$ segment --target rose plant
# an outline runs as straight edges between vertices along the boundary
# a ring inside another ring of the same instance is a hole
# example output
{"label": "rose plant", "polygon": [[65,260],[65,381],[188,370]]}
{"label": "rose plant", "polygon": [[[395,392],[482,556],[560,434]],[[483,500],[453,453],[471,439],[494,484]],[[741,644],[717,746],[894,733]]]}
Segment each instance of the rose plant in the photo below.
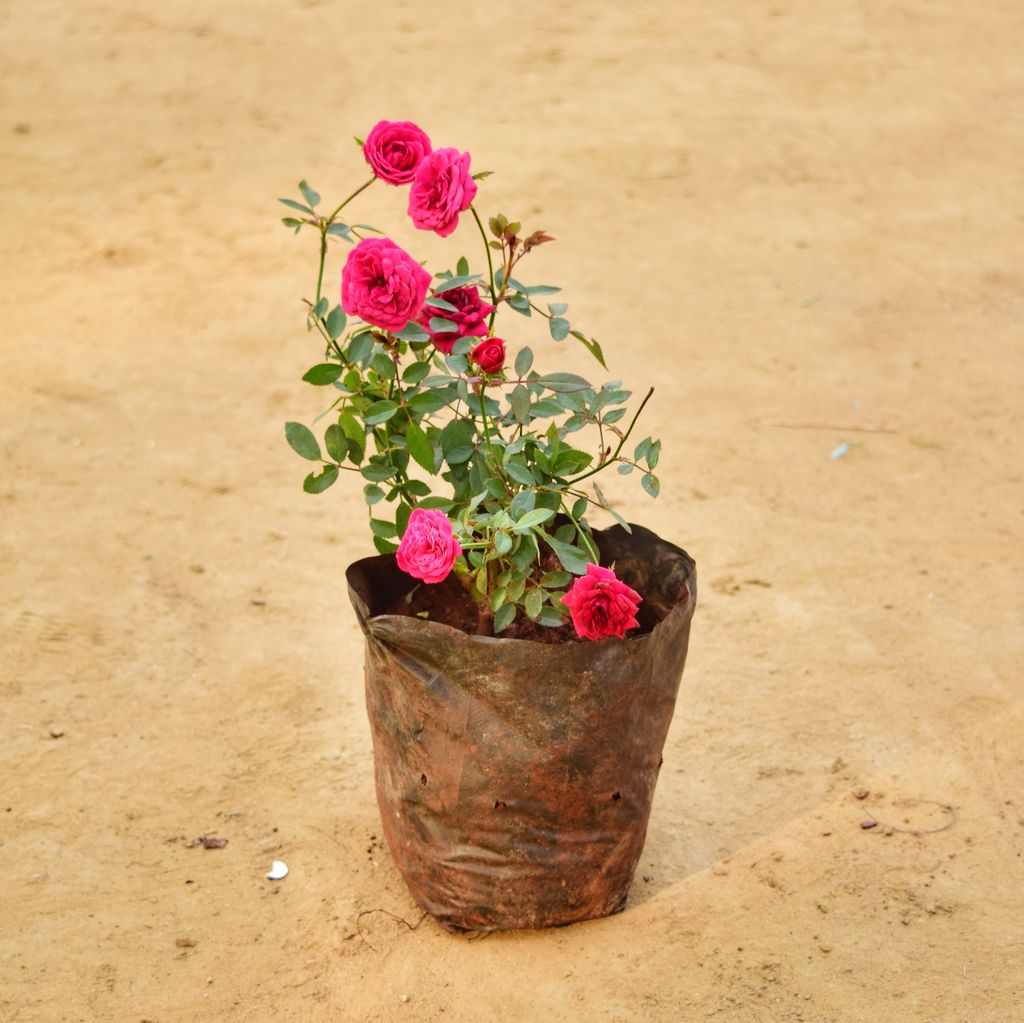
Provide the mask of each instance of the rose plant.
{"label": "rose plant", "polygon": [[[380,121],[359,141],[373,176],[327,213],[318,194],[302,180],[299,198],[279,200],[291,209],[282,222],[297,233],[311,228],[320,243],[314,298],[307,300],[307,330],[319,332],[325,355],[302,378],[333,393],[322,438],[300,422],[286,423],[286,440],[299,455],[320,467],[305,478],[304,490],[320,494],[346,472],[361,477],[374,544],[410,576],[410,585],[437,586],[453,572],[478,607],[478,632],[499,634],[528,619],[543,626],[560,627],[570,618],[579,638],[623,637],[636,626],[641,596],[601,565],[588,514],[599,506],[629,528],[609,504],[594,477],[603,471],[638,472],[644,490],[657,497],[660,442],[649,437],[627,447],[651,387],[627,420],[631,392],[614,380],[595,385],[577,374],[540,369],[533,349],[518,341],[531,318],[544,319],[553,342],[575,338],[607,369],[599,342],[571,326],[557,286],[522,283],[521,263],[533,250],[554,240],[544,230],[527,231],[501,213],[483,220],[474,203],[483,173],[471,173],[471,155],[451,147],[434,149],[427,134],[413,123]],[[449,238],[469,214],[484,246],[476,273],[465,255],[433,274],[401,246],[373,227],[340,219],[349,203],[378,180],[391,187],[409,186],[407,213],[413,227]],[[323,294],[328,254],[335,243],[351,245],[341,271],[339,304]],[[518,330],[508,322],[496,337],[495,322],[507,309],[521,317]]]}

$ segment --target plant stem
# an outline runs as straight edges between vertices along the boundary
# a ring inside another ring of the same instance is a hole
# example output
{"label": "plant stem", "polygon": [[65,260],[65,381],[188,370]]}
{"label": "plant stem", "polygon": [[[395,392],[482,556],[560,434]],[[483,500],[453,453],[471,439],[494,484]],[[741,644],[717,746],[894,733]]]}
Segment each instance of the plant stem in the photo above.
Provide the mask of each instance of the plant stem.
{"label": "plant stem", "polygon": [[489,275],[489,289],[492,307],[488,325],[488,332],[492,330],[497,310],[497,305],[494,278],[493,262],[489,242],[481,220],[474,205],[469,206],[480,232],[485,248],[487,258]]}
{"label": "plant stem", "polygon": [[611,457],[607,461],[588,471],[578,476],[566,481],[566,485],[572,485],[601,471],[615,461],[624,446],[645,406],[655,391],[653,385],[643,399],[628,427]]}
{"label": "plant stem", "polygon": [[[485,405],[484,387],[478,384],[477,391],[480,403],[480,409],[484,427],[483,432],[483,439],[486,453],[490,453],[494,466],[495,472],[505,488],[507,494],[511,495],[513,491],[501,470],[498,460],[491,451],[490,438],[491,426],[487,416]],[[499,430],[496,429],[499,439],[504,440]]]}
{"label": "plant stem", "polygon": [[326,221],[326,225],[329,226],[333,223],[334,219],[337,215],[346,205],[374,183],[376,176],[372,177],[349,196],[334,210]]}
{"label": "plant stem", "polygon": [[322,284],[327,246],[327,230],[333,223],[334,219],[347,204],[375,182],[375,175],[349,196],[325,219],[321,218],[319,223],[321,239],[319,265],[316,292],[315,306],[319,304],[321,298]]}

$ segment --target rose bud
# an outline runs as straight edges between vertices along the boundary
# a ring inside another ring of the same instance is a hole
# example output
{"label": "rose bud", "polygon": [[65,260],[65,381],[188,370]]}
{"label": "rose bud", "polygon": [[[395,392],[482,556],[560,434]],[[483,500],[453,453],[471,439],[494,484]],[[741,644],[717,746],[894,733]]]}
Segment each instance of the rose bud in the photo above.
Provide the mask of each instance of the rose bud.
{"label": "rose bud", "polygon": [[376,177],[390,184],[397,185],[410,183],[414,178],[417,168],[432,151],[430,139],[417,125],[407,121],[392,122],[380,121],[371,130],[363,146],[364,155],[373,170]]}
{"label": "rose bud", "polygon": [[562,602],[569,609],[574,627],[581,638],[594,640],[612,636],[623,638],[628,630],[640,626],[635,616],[642,599],[639,594],[617,578],[613,570],[591,563],[587,565],[586,575],[577,578]]}
{"label": "rose bud", "polygon": [[411,513],[406,530],[401,540],[396,556],[398,567],[404,572],[429,584],[439,583],[449,575],[456,559],[462,552],[461,546],[454,536],[449,520],[441,510],[415,508]]}
{"label": "rose bud", "polygon": [[504,347],[505,343],[501,338],[493,337],[485,340],[473,348],[470,354],[471,358],[484,373],[492,374],[500,372],[504,366],[506,356]]}

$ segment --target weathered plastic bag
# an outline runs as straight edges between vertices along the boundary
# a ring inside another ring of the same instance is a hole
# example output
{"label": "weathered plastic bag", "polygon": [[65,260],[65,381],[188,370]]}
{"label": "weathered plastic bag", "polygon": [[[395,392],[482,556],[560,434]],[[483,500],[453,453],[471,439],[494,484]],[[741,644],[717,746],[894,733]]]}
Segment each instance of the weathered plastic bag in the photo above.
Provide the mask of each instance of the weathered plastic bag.
{"label": "weathered plastic bag", "polygon": [[347,574],[351,599],[366,637],[366,698],[374,745],[376,786],[387,846],[416,901],[452,931],[539,928],[604,916],[622,910],[644,842],[655,783],[685,661],[696,592],[695,564],[685,552],[638,525],[629,533],[617,526],[596,535],[603,562],[643,596],[640,618],[643,631],[631,638],[554,644],[471,635],[436,622],[381,612],[414,585],[387,554],[351,564]]}

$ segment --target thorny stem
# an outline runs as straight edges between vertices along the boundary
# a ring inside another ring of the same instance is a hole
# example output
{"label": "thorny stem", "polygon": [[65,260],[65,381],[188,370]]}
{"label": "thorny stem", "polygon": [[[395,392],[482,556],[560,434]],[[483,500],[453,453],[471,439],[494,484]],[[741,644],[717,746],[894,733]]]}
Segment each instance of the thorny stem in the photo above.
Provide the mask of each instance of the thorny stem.
{"label": "thorny stem", "polygon": [[[490,439],[491,425],[486,412],[485,404],[484,387],[478,385],[477,392],[479,398],[481,414],[483,422],[483,438],[486,451],[490,454]],[[507,494],[511,495],[513,492],[498,462],[498,460],[492,453],[492,459],[496,473],[505,488]],[[497,430],[499,438],[501,437],[500,431]]]}
{"label": "thorny stem", "polygon": [[374,183],[377,177],[373,176],[365,183],[343,201],[331,214],[327,221],[327,226],[330,226],[337,215],[346,205]]}
{"label": "thorny stem", "polygon": [[487,258],[489,275],[489,289],[492,307],[488,325],[488,333],[492,330],[497,310],[497,302],[495,288],[493,263],[489,241],[476,208],[471,204],[469,208],[473,215],[484,243]]}
{"label": "thorny stem", "polygon": [[326,219],[320,218],[319,224],[321,239],[319,265],[316,292],[315,306],[319,304],[321,297],[323,277],[327,247],[327,230],[333,223],[334,219],[347,204],[374,183],[377,177],[373,176],[344,200]]}
{"label": "thorny stem", "polygon": [[590,470],[578,476],[566,481],[567,485],[575,484],[601,471],[616,460],[630,435],[642,411],[654,392],[653,385],[646,394],[614,452],[609,459]]}

